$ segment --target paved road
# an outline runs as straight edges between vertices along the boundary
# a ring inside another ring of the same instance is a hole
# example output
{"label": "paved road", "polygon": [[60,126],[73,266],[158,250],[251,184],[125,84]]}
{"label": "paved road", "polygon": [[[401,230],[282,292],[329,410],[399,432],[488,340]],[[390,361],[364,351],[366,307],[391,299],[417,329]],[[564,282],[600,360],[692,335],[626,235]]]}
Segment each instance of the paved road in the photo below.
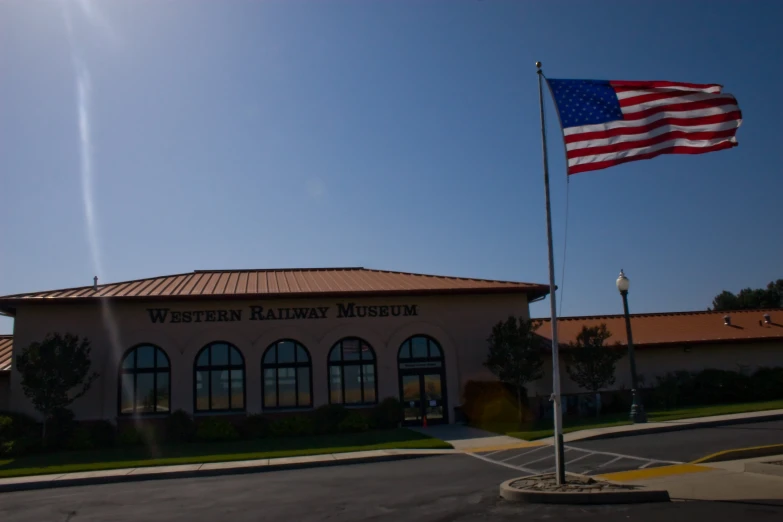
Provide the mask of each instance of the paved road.
{"label": "paved road", "polygon": [[[646,468],[693,461],[710,454],[729,449],[762,445],[783,444],[783,420],[721,427],[702,428],[683,431],[633,436],[612,439],[569,443],[564,446],[567,471],[591,475]],[[555,471],[554,453],[551,445],[532,448],[486,452],[480,453],[479,457],[525,473],[538,473]]]}
{"label": "paved road", "polygon": [[633,436],[613,439],[579,442],[568,444],[585,450],[608,451],[627,453],[646,458],[690,462],[710,454],[734,448],[779,444],[783,444],[783,421],[772,421],[729,426],[696,429],[674,432]]}
{"label": "paved road", "polygon": [[444,522],[544,520],[553,521],[610,522],[691,522],[695,517],[717,522],[748,520],[762,522],[783,520],[783,506],[692,502],[628,506],[530,506],[508,503],[497,497],[498,484],[520,472],[466,455],[444,455],[413,460],[208,478],[169,480],[67,488],[0,494],[0,518],[3,522],[162,521],[212,522],[219,519],[233,522],[254,521],[371,521]]}

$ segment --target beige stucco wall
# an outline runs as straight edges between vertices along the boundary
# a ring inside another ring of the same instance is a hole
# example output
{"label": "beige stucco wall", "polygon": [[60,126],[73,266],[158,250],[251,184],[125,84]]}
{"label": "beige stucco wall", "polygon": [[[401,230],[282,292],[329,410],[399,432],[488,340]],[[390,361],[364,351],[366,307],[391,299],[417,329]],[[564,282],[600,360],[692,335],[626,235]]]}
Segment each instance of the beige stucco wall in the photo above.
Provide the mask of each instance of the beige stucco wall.
{"label": "beige stucco wall", "polygon": [[[528,317],[528,305],[525,295],[503,295],[342,299],[202,301],[162,302],[151,303],[127,302],[101,306],[96,303],[74,304],[33,304],[19,307],[15,321],[14,350],[41,339],[49,332],[68,332],[90,338],[92,345],[93,369],[101,374],[88,394],[74,403],[73,409],[78,419],[113,419],[117,417],[118,371],[119,360],[127,349],[139,343],[153,343],[167,351],[172,365],[172,409],[193,410],[193,365],[196,354],[205,345],[213,341],[227,341],[237,346],[245,356],[246,384],[246,408],[249,413],[261,413],[261,356],[268,345],[282,338],[292,338],[306,346],[312,358],[314,407],[328,403],[327,356],[330,349],[341,338],[355,336],[363,338],[373,346],[377,356],[379,398],[398,397],[397,353],[401,343],[411,335],[426,334],[437,340],[444,350],[450,421],[454,421],[453,408],[459,404],[462,384],[471,379],[491,379],[492,375],[483,368],[482,363],[486,355],[486,340],[494,324],[510,315]],[[172,311],[243,309],[242,320],[237,322],[152,323],[146,308],[168,308]],[[417,305],[418,316],[413,317],[337,318],[337,302],[364,305]],[[329,306],[328,318],[266,321],[249,321],[251,304],[271,308]],[[15,369],[11,373],[10,409],[34,415],[34,409],[21,390]]]}
{"label": "beige stucco wall", "polygon": [[[772,367],[783,366],[783,342],[749,342],[747,343],[725,343],[684,346],[650,347],[643,346],[636,349],[636,362],[638,374],[644,377],[646,387],[656,386],[656,377],[678,370],[699,371],[707,368],[736,371],[745,366],[750,371],[762,366]],[[545,377],[529,386],[529,395],[550,396],[552,388],[552,367],[550,358],[544,365]],[[626,355],[618,361],[616,368],[616,383],[607,390],[631,389],[630,364]],[[579,388],[569,377],[561,358],[561,394],[585,393],[584,389]]]}

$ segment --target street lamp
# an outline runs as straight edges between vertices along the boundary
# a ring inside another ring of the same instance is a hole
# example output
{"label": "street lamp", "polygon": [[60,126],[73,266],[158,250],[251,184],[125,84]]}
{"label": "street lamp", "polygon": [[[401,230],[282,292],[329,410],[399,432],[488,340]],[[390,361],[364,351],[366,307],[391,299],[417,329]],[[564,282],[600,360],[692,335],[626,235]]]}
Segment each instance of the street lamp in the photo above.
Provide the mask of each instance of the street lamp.
{"label": "street lamp", "polygon": [[619,277],[616,281],[616,285],[623,299],[624,315],[625,320],[628,344],[628,352],[630,364],[632,381],[632,405],[630,415],[631,420],[635,423],[645,423],[647,420],[643,406],[637,396],[638,380],[637,376],[631,325],[627,298],[630,282],[621,269]]}

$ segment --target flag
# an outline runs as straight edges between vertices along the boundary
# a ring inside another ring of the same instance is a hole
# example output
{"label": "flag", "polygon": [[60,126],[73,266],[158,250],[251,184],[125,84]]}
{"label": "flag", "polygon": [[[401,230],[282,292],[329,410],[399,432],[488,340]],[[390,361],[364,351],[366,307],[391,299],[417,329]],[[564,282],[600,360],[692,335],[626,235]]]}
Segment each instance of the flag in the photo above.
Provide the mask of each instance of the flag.
{"label": "flag", "polygon": [[684,83],[664,81],[620,81],[547,79],[559,116],[564,136],[569,175],[606,168],[630,161],[649,159],[662,154],[699,154],[730,148],[737,145],[735,134],[741,123],[741,112],[733,95],[722,93],[722,85]]}

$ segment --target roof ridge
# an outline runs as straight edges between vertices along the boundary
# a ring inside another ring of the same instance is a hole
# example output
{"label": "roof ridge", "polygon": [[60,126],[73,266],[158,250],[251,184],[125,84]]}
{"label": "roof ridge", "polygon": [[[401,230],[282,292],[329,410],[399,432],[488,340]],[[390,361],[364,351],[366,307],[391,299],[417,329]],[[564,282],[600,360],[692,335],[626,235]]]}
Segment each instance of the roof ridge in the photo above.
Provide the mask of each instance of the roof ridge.
{"label": "roof ridge", "polygon": [[548,286],[548,285],[533,283],[517,281],[494,279],[476,278],[457,276],[453,276],[433,274],[429,274],[401,271],[396,271],[379,269],[365,268],[361,268],[367,271],[387,273],[407,275],[438,278],[443,279],[458,279],[468,281],[490,282],[499,283],[510,283],[523,285],[544,286]]}
{"label": "roof ridge", "polygon": [[[765,308],[761,309],[746,309],[728,310],[714,311],[710,310],[706,311],[702,310],[669,312],[650,312],[636,313],[628,314],[632,317],[641,317],[652,316],[656,317],[665,316],[700,315],[714,314],[713,315],[736,313],[755,313],[776,311],[783,312],[783,308]],[[624,317],[624,314],[600,314],[596,315],[572,316],[557,317],[558,321],[608,318],[617,318]],[[547,321],[551,321],[551,317],[545,317],[541,318],[533,318],[533,320]]]}
{"label": "roof ridge", "polygon": [[[198,269],[193,271],[192,273],[221,273],[244,272],[280,272],[284,271],[295,272],[309,271],[352,270],[368,270],[363,267],[304,267],[300,268],[260,268],[238,269],[217,269],[213,270],[207,269]],[[167,276],[158,276],[162,278]]]}
{"label": "roof ridge", "polygon": [[[186,273],[170,274],[159,276],[154,276],[114,282],[98,284],[97,287],[99,289],[114,285],[118,285],[171,277],[175,277],[187,275],[192,275],[192,272],[184,272]],[[80,286],[63,288],[59,288],[51,290],[36,291],[0,296],[0,298],[13,298],[22,297],[35,294],[57,292],[62,292],[80,290],[89,289],[93,288],[93,285]]]}

